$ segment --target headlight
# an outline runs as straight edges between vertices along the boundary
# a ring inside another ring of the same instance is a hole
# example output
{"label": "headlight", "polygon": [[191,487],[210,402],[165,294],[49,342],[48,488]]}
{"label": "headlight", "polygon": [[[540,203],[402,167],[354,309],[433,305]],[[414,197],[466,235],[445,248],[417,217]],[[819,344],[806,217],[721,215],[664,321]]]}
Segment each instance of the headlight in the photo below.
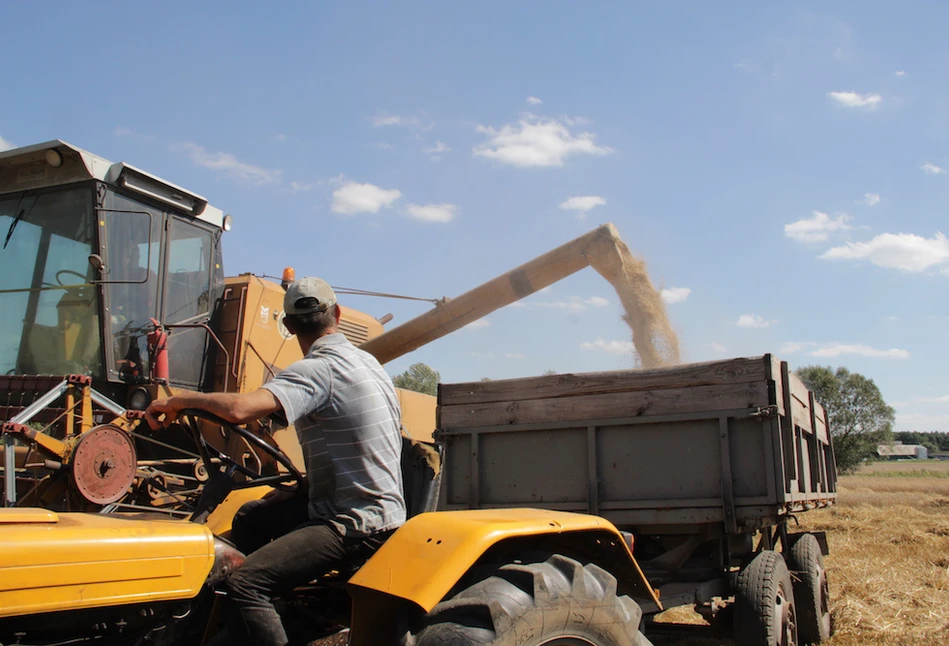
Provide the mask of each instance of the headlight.
{"label": "headlight", "polygon": [[152,400],[150,392],[146,389],[142,387],[138,387],[131,391],[128,398],[128,405],[130,409],[140,411],[145,411]]}

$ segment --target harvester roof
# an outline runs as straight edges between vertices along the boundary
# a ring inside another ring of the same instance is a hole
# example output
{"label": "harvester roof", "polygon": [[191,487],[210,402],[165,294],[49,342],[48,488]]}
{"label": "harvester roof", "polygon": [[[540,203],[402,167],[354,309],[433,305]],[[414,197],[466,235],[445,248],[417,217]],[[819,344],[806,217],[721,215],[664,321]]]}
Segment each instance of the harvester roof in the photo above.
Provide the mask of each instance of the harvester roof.
{"label": "harvester roof", "polygon": [[60,140],[53,140],[48,142],[0,152],[0,197],[5,193],[61,185],[89,179],[93,179],[117,186],[169,205],[177,210],[218,227],[225,228],[225,216],[221,210],[209,205],[206,198],[123,162],[115,163]]}

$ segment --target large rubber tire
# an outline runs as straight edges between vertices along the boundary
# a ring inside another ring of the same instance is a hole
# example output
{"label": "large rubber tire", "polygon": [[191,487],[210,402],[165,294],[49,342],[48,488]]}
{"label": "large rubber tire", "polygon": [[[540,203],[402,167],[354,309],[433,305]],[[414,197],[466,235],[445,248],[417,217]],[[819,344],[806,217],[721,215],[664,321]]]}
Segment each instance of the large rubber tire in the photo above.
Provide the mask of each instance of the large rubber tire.
{"label": "large rubber tire", "polygon": [[789,553],[788,565],[792,573],[792,583],[797,613],[799,638],[801,644],[818,644],[829,639],[832,634],[832,624],[829,606],[829,588],[820,545],[815,536],[805,533],[794,544]]}
{"label": "large rubber tire", "polygon": [[628,596],[616,596],[616,578],[596,565],[585,565],[564,556],[553,555],[544,562],[504,565],[486,577],[437,605],[424,619],[422,628],[402,642],[407,646],[533,646],[561,644],[565,646],[650,646],[650,642],[638,631],[643,612]]}
{"label": "large rubber tire", "polygon": [[798,640],[793,588],[788,568],[781,554],[770,550],[765,550],[758,554],[738,575],[735,593],[735,640],[739,646],[798,646]]}

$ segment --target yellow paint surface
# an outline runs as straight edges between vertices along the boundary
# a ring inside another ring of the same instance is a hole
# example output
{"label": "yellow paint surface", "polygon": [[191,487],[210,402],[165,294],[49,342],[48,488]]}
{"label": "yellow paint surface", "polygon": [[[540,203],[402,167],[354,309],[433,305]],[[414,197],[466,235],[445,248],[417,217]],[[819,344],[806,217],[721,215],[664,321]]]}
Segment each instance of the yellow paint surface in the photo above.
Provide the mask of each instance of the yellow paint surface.
{"label": "yellow paint surface", "polygon": [[[169,520],[135,520],[113,515],[66,513],[53,514],[41,509],[0,509],[0,541],[3,545],[4,561],[0,565],[0,617],[43,612],[142,602],[192,598],[198,594],[213,564],[214,550],[212,533],[206,526]],[[11,522],[19,516],[26,522]]]}

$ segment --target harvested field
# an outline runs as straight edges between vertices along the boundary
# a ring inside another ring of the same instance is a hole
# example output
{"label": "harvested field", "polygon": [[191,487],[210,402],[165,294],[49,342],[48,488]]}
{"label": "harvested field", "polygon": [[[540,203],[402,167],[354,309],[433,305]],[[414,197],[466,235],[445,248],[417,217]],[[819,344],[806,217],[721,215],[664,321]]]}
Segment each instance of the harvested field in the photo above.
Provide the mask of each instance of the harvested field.
{"label": "harvested field", "polygon": [[[801,529],[827,532],[831,553],[827,561],[836,634],[828,643],[832,646],[881,645],[924,646],[949,643],[949,462],[924,461],[873,464],[864,468],[857,474],[840,478],[838,504],[830,509],[800,515]],[[660,630],[649,636],[657,646],[714,645],[732,645],[731,641],[691,632],[680,635]],[[700,617],[685,607],[660,615],[660,621],[705,625]]]}

